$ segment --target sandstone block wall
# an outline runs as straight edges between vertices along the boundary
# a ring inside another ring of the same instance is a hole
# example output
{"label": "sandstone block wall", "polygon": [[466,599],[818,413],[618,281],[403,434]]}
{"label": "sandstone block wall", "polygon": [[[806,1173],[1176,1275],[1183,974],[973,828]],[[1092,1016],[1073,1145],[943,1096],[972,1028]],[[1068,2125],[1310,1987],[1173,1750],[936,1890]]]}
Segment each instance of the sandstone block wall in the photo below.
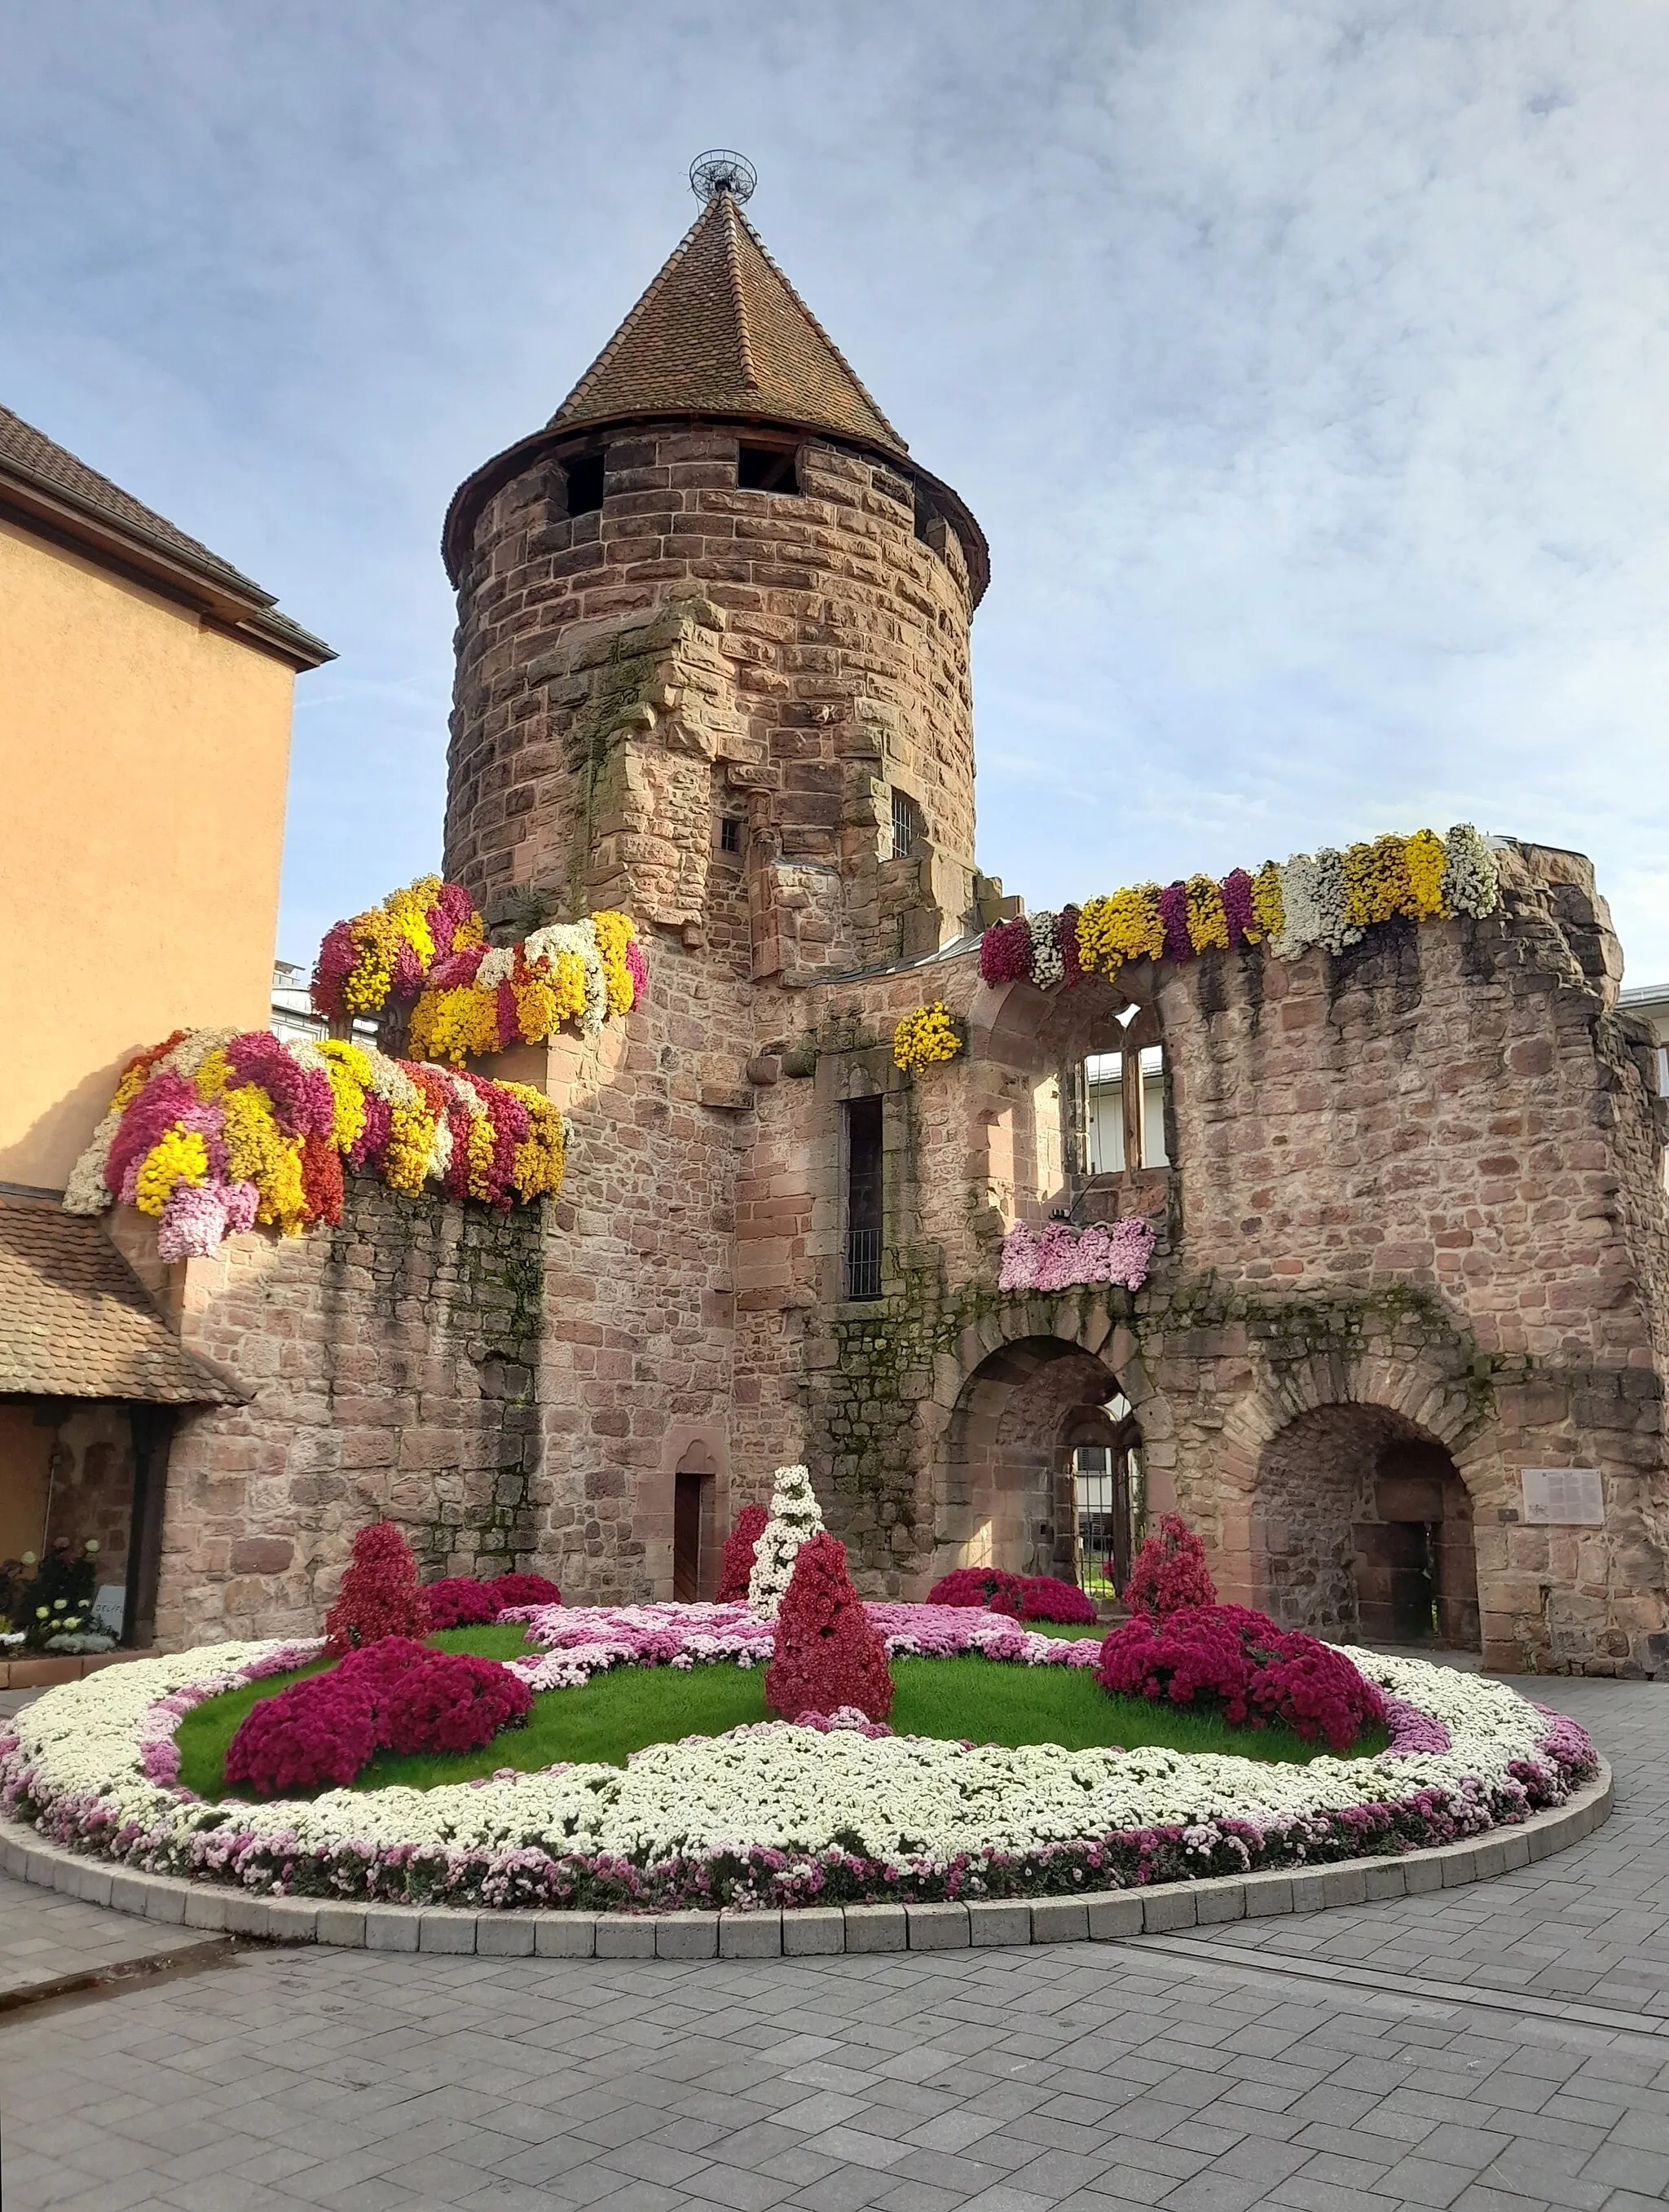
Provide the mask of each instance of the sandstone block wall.
{"label": "sandstone block wall", "polygon": [[[738,490],[736,433],[673,423],[615,433],[607,441],[604,508],[570,518],[560,452],[539,459],[484,507],[460,588],[459,665],[449,773],[445,869],[490,903],[532,890],[578,912],[594,884],[608,878],[650,917],[704,924],[700,876],[727,814],[746,822],[754,873],[756,973],[805,964],[838,970],[897,954],[921,868],[942,906],[941,934],[953,935],[973,902],[972,753],[966,568],[945,525],[918,538],[912,484],[889,463],[815,439],[799,448],[800,495]],[[917,800],[931,849],[890,869],[892,787]],[[678,637],[691,617],[709,640]]]}
{"label": "sandstone block wall", "polygon": [[[1669,1670],[1662,1316],[1669,1248],[1661,1177],[1663,1120],[1648,1054],[1613,1012],[1620,957],[1584,861],[1521,848],[1505,854],[1506,907],[1489,920],[1383,930],[1343,955],[1278,963],[1253,951],[1124,972],[1116,989],[984,991],[963,958],[812,992],[805,1031],[818,1073],[771,1113],[798,1118],[799,1146],[778,1135],[778,1165],[797,1159],[808,1247],[797,1279],[819,1301],[802,1322],[808,1435],[871,1590],[915,1589],[980,1536],[959,1523],[978,1485],[965,1441],[970,1407],[1014,1373],[1015,1346],[1073,1348],[1100,1359],[1136,1408],[1153,1509],[1177,1502],[1208,1537],[1224,1595],[1303,1612],[1303,1547],[1353,1559],[1362,1590],[1318,1598],[1314,1625],[1352,1632],[1381,1601],[1393,1549],[1362,1484],[1391,1434],[1446,1455],[1465,1487],[1485,1660],[1493,1664],[1649,1673]],[[1160,1232],[1150,1282],[1139,1296],[999,1297],[994,1271],[1002,1230],[1072,1201],[1081,1221],[1099,1212],[1071,1126],[1074,1072],[1130,997],[1154,1009],[1166,1054],[1167,1171],[1121,1178],[1123,1210],[1149,1212]],[[889,1253],[880,1302],[841,1304],[825,1247],[838,1241],[838,1100],[877,1088],[886,1095]],[[970,1018],[970,1057],[905,1081],[885,1050],[897,1014],[939,994]],[[1526,1525],[1520,1477],[1536,1466],[1600,1468],[1606,1508],[1603,1530]],[[1331,1476],[1294,1462],[1294,1427],[1323,1407],[1340,1408]],[[1469,1634],[1471,1589],[1453,1559],[1447,1620]],[[1458,1511],[1436,1540],[1447,1554],[1463,1541]],[[1035,1485],[1066,1431],[1034,1451]]]}
{"label": "sandstone block wall", "polygon": [[186,1262],[174,1287],[185,1340],[244,1382],[249,1402],[185,1418],[169,1449],[155,1632],[164,1649],[235,1636],[314,1634],[339,1580],[356,1529],[384,1516],[405,1528],[426,1574],[488,1572],[536,1563],[545,1497],[539,1474],[537,1400],[545,1227],[538,1210],[496,1217],[479,1208],[405,1200],[370,1182],[350,1177],[344,1224],[288,1241],[254,1232],[229,1240],[215,1259]]}

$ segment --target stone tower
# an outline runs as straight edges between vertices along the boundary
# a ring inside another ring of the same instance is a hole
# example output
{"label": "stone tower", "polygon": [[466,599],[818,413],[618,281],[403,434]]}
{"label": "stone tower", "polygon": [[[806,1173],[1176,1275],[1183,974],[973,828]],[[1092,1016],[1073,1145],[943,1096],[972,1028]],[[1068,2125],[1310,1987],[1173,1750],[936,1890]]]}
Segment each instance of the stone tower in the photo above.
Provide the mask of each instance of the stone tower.
{"label": "stone tower", "polygon": [[967,927],[975,905],[969,622],[988,575],[984,537],[957,495],[921,467],[758,240],[731,190],[719,185],[653,283],[546,426],[485,464],[456,493],[443,543],[460,607],[445,866],[506,922],[616,903],[752,979],[850,969],[929,950]]}
{"label": "stone tower", "polygon": [[805,1177],[769,1092],[814,981],[930,953],[970,928],[977,904],[968,625],[988,574],[985,539],[957,494],[921,468],[721,185],[621,327],[546,426],[478,469],[453,500],[443,543],[460,607],[444,866],[505,933],[606,906],[630,910],[649,941],[651,992],[622,1036],[555,1042],[521,1072],[561,1101],[576,1129],[563,1199],[546,1232],[541,1291],[539,1471],[531,1496],[538,1559],[578,1597],[671,1596],[694,1542],[677,1517],[703,1515],[699,1558],[710,1565],[734,1499],[767,1488],[772,1466],[801,1456],[797,1332],[813,1264],[801,1215],[771,1194]]}

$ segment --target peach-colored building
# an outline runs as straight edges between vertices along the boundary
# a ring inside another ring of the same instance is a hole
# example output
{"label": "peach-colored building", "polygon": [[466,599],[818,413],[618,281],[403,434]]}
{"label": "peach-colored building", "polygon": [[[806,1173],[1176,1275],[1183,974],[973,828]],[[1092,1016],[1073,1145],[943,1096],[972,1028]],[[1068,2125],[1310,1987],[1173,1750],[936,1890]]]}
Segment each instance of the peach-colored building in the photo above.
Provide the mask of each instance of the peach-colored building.
{"label": "peach-colored building", "polygon": [[271,593],[2,406],[0,412],[0,931],[9,951],[0,975],[0,1564],[61,1537],[101,1541],[101,1583],[125,1584],[143,1536],[149,1441],[161,1407],[221,1402],[236,1392],[182,1350],[99,1226],[65,1216],[55,1204],[130,1055],[179,1027],[265,1024],[271,979],[295,676],[331,658],[330,649],[278,612]]}
{"label": "peach-colored building", "polygon": [[175,1027],[265,1024],[271,976],[295,676],[331,658],[330,649],[278,613],[271,594],[0,406],[0,787],[5,792],[0,927],[10,946],[56,947],[52,958],[8,959],[0,975],[0,1186],[58,1192],[107,1102],[122,1062]]}

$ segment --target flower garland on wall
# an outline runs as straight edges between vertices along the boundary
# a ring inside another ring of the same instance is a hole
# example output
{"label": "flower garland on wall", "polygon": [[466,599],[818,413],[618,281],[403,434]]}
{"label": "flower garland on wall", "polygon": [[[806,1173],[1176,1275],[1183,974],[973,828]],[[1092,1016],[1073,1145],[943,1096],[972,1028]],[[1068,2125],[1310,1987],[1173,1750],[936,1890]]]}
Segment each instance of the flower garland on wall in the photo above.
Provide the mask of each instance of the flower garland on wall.
{"label": "flower garland on wall", "polygon": [[390,896],[381,908],[334,925],[321,945],[311,988],[314,1008],[332,1020],[379,1014],[391,1003],[409,1007],[408,1040],[412,1051],[424,1058],[460,1065],[465,1059],[545,1039],[567,1022],[590,1037],[639,1003],[647,984],[647,961],[633,921],[623,913],[605,909],[577,922],[551,924],[510,947],[489,947],[484,922],[463,888],[429,876]]}
{"label": "flower garland on wall", "polygon": [[344,1208],[344,1162],[415,1198],[433,1184],[448,1199],[474,1199],[502,1208],[557,1193],[562,1184],[568,1129],[557,1107],[539,1091],[433,1066],[396,1060],[359,1042],[281,1040],[271,1033],[210,1030],[177,1033],[128,1063],[107,1114],[71,1174],[64,1202],[68,1212],[95,1215],[120,1200],[159,1219],[158,1255],[166,1261],[212,1255],[228,1234],[263,1224],[291,1236],[318,1222],[338,1223]]}
{"label": "flower garland on wall", "polygon": [[896,1025],[893,1039],[893,1060],[898,1069],[912,1074],[952,1060],[964,1050],[962,1033],[941,1000],[905,1016]]}
{"label": "flower garland on wall", "polygon": [[1429,830],[1292,857],[1285,864],[1266,861],[1255,875],[1237,868],[1219,882],[1202,874],[1165,886],[1148,882],[1060,910],[993,925],[981,938],[980,967],[987,984],[1027,981],[1044,989],[1075,984],[1087,975],[1112,978],[1125,963],[1142,959],[1188,959],[1209,950],[1263,944],[1274,958],[1291,961],[1318,944],[1337,954],[1374,927],[1398,918],[1417,921],[1489,915],[1501,904],[1496,855],[1473,826],[1463,823],[1441,838]]}
{"label": "flower garland on wall", "polygon": [[1120,1285],[1135,1292],[1146,1280],[1154,1243],[1152,1224],[1140,1217],[1126,1217],[1106,1224],[1091,1224],[1080,1231],[1063,1222],[1051,1221],[1040,1231],[1021,1224],[1010,1230],[1003,1238],[998,1283],[999,1291],[1059,1291],[1078,1286]]}

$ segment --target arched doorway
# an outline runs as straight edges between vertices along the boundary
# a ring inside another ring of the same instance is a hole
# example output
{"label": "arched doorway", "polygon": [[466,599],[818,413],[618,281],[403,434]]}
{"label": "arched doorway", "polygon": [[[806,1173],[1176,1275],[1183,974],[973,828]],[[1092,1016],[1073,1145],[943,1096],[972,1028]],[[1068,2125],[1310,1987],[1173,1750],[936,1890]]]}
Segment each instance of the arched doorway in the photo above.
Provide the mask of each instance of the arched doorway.
{"label": "arched doorway", "polygon": [[988,1355],[965,1382],[949,1425],[935,1530],[935,1577],[957,1565],[993,1565],[1013,1572],[1054,1574],[1105,1598],[1121,1584],[1140,1520],[1140,1431],[1114,1373],[1100,1358],[1063,1340],[1038,1335],[1019,1340]]}
{"label": "arched doorway", "polygon": [[1439,1440],[1390,1407],[1333,1403],[1300,1415],[1268,1442],[1260,1457],[1252,1510],[1252,1559],[1259,1602],[1282,1624],[1332,1637],[1398,1644],[1429,1642],[1459,1649],[1479,1649],[1479,1619],[1471,1499],[1452,1456]]}

